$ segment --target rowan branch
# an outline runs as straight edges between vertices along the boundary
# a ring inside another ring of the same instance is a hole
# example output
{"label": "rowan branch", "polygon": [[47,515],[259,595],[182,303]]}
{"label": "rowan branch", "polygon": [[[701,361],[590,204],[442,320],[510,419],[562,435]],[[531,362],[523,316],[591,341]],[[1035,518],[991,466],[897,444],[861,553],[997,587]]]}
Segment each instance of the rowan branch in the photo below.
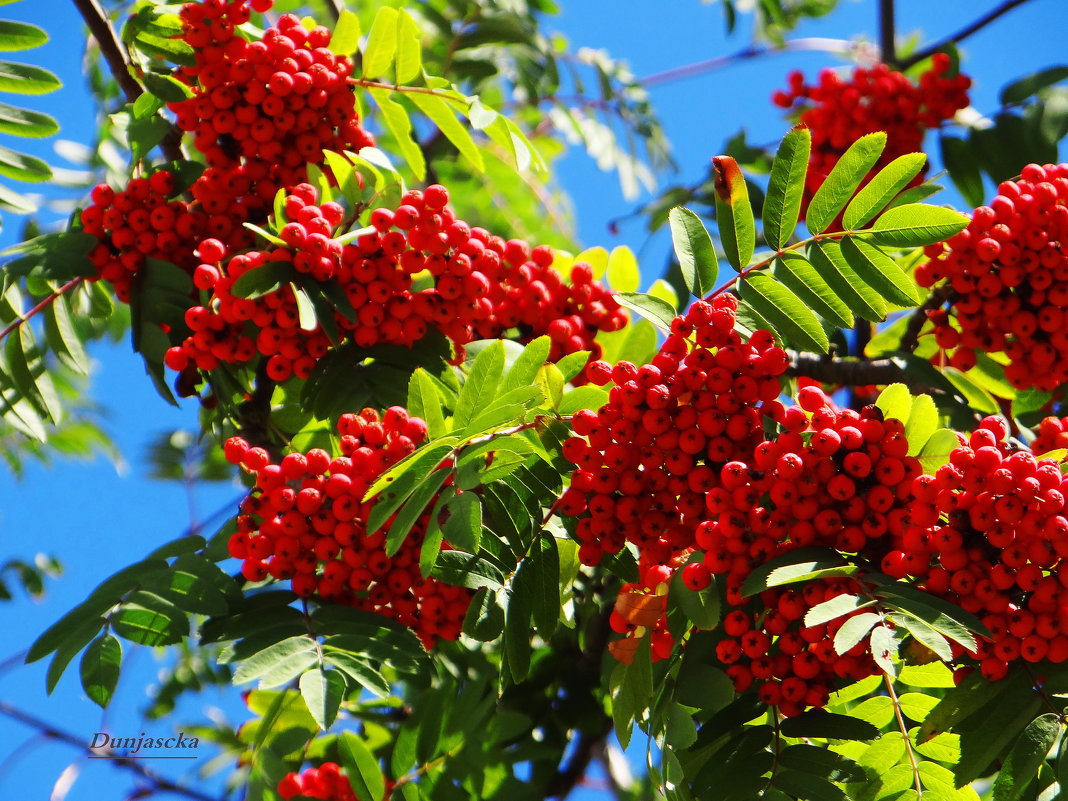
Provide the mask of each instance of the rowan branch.
{"label": "rowan branch", "polygon": [[108,761],[133,773],[142,779],[151,783],[153,790],[157,792],[164,791],[187,797],[196,801],[221,801],[220,798],[203,793],[195,789],[178,784],[136,760],[119,755],[110,748],[90,749],[83,739],[69,732],[59,729],[51,724],[0,700],[0,713],[38,731],[41,736],[73,746],[84,753],[99,756],[106,755],[110,757]]}
{"label": "rowan branch", "polygon": [[80,284],[85,279],[80,276],[73,279],[54,291],[39,302],[27,312],[21,315],[7,326],[0,333],[0,342],[4,339],[11,333],[53,303],[62,295]]}
{"label": "rowan branch", "polygon": [[[901,367],[890,359],[847,359],[788,351],[791,364],[787,371],[788,375],[812,378],[823,383],[850,386],[877,384],[904,383],[911,386],[920,386],[915,379],[911,379]],[[924,385],[923,392],[929,389]]]}
{"label": "rowan branch", "polygon": [[890,64],[896,63],[896,49],[895,40],[896,36],[894,0],[879,0],[879,26],[880,58],[883,63]]}
{"label": "rowan branch", "polygon": [[927,47],[912,54],[898,63],[899,68],[903,70],[930,57],[934,54],[943,50],[948,46],[959,43],[988,25],[1018,6],[1023,4],[1029,0],[1008,0],[958,31]]}
{"label": "rowan branch", "polygon": [[[97,43],[104,58],[128,103],[134,102],[146,91],[130,70],[132,66],[114,29],[107,14],[97,0],[72,0]],[[168,161],[179,161],[183,159],[181,148],[181,132],[174,125],[159,145]]]}
{"label": "rowan branch", "polygon": [[912,353],[917,347],[919,335],[928,318],[928,312],[940,308],[946,301],[952,293],[951,285],[946,284],[932,292],[922,305],[916,308],[911,315],[899,346],[900,350]]}

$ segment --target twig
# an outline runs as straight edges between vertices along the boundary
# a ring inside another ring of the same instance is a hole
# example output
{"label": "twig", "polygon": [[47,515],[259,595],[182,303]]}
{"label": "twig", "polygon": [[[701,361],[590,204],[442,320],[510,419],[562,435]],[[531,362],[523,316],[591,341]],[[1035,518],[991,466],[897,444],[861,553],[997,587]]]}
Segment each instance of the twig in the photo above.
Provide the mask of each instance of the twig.
{"label": "twig", "polygon": [[924,303],[912,312],[905,331],[900,342],[900,351],[913,352],[917,347],[919,335],[928,319],[928,312],[939,308],[948,300],[952,290],[948,284],[934,290]]}
{"label": "twig", "polygon": [[908,729],[901,710],[900,702],[895,690],[893,680],[890,675],[884,672],[884,681],[894,709],[896,719],[903,738],[913,775],[917,798],[920,799],[924,796],[917,762],[912,742],[908,734]]}
{"label": "twig", "polygon": [[73,279],[54,291],[43,299],[26,313],[21,315],[0,332],[0,342],[4,339],[11,333],[34,316],[45,309],[55,301],[60,296],[81,283],[84,279],[80,276]]}
{"label": "twig", "polygon": [[[128,103],[133,103],[146,91],[131,72],[131,65],[115,32],[106,13],[97,0],[72,0],[100,48],[102,54],[125,97]],[[159,145],[168,161],[179,161],[183,159],[181,147],[181,132],[174,125]]]}
{"label": "twig", "polygon": [[637,83],[646,87],[665,84],[673,81],[695,77],[729,66],[737,62],[751,59],[770,54],[795,51],[817,51],[844,54],[851,54],[858,50],[858,45],[847,40],[818,37],[806,37],[787,41],[778,46],[750,46],[734,53],[705,60],[651,74],[639,79]]}
{"label": "twig", "polygon": [[221,801],[215,797],[176,783],[141,763],[133,759],[116,755],[111,749],[90,749],[83,739],[58,728],[43,720],[12,706],[6,702],[0,700],[0,713],[20,722],[38,731],[42,736],[62,742],[77,748],[87,754],[93,753],[99,756],[102,753],[112,757],[108,760],[113,764],[124,768],[136,774],[143,779],[151,783],[155,791],[166,791],[198,801]]}
{"label": "twig", "polygon": [[943,50],[950,45],[958,43],[977,32],[992,22],[1028,0],[1007,0],[1000,5],[963,28],[926,48],[918,51],[900,61],[898,66],[903,70],[930,57],[935,53]]}
{"label": "twig", "polygon": [[893,65],[896,61],[895,30],[895,11],[894,0],[879,0],[879,34],[881,61],[886,64]]}

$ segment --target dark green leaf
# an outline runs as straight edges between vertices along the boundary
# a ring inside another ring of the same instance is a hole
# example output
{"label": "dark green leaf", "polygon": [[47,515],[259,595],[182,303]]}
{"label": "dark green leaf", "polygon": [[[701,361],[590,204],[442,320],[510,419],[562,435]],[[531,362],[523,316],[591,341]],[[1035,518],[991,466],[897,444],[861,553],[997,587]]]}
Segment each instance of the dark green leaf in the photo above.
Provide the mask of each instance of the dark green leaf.
{"label": "dark green leaf", "polygon": [[[998,683],[987,683],[993,690],[996,684],[1009,684],[1006,690],[995,697],[983,692],[986,702],[978,712],[957,727],[961,735],[961,758],[953,770],[956,782],[960,787],[990,773],[996,759],[1005,759],[1005,753],[1019,738],[1019,733],[1033,721],[1042,706],[1042,700],[1034,691],[1029,680],[1021,676],[1021,672]],[[1015,784],[1023,778],[1023,770],[1012,776],[1012,784],[1005,787],[1006,791],[1018,793],[1025,789]],[[1022,746],[1022,752],[1035,747],[1038,739],[1045,736],[1043,723],[1033,733],[1037,738]],[[1025,768],[1026,756],[1020,753],[1020,768]]]}
{"label": "dark green leaf", "polygon": [[833,781],[863,781],[867,776],[858,764],[848,757],[825,748],[807,744],[796,744],[785,747],[780,754],[780,763],[785,767],[827,778]]}
{"label": "dark green leaf", "polygon": [[338,747],[342,765],[357,798],[368,801],[382,801],[385,791],[385,783],[381,768],[377,760],[362,739],[352,732],[346,731],[341,734],[338,740]]}
{"label": "dark green leaf", "polygon": [[1068,79],[1068,66],[1058,65],[1060,66],[1049,67],[1007,84],[1000,93],[1000,105],[1007,106],[1022,102],[1042,89]]}
{"label": "dark green leaf", "polygon": [[504,580],[502,573],[487,560],[475,555],[454,549],[440,552],[432,575],[448,584],[475,589],[486,587],[495,590],[503,590]]}
{"label": "dark green leaf", "polygon": [[84,653],[80,664],[81,682],[86,693],[92,701],[103,708],[107,707],[113,694],[119,678],[121,667],[122,650],[120,642],[110,633],[104,633],[91,643]]}
{"label": "dark green leaf", "polygon": [[153,593],[142,590],[134,593],[126,600],[118,613],[112,616],[111,623],[113,630],[124,638],[143,645],[157,646],[177,643],[189,634],[189,621],[185,614],[171,602]]}
{"label": "dark green leaf", "polygon": [[777,772],[774,777],[774,784],[779,788],[792,796],[810,801],[844,801],[846,797],[845,793],[836,785],[825,779],[808,772],[804,772],[787,768]]}
{"label": "dark green leaf", "polygon": [[611,678],[612,696],[612,715],[616,735],[621,745],[626,748],[629,743],[635,720],[641,718],[648,707],[653,694],[653,684],[649,636],[643,637],[630,665],[620,663],[614,667]]}
{"label": "dark green leaf", "polygon": [[676,207],[669,212],[669,221],[675,254],[678,259],[686,286],[695,297],[702,298],[714,289],[718,273],[718,260],[709,234],[698,215],[686,208]]}
{"label": "dark green leaf", "polygon": [[855,318],[849,308],[805,258],[798,253],[784,253],[774,261],[773,276],[791,290],[816,313],[837,327],[852,327]]}
{"label": "dark green leaf", "polygon": [[498,638],[504,630],[505,618],[505,613],[500,604],[498,593],[489,587],[485,586],[477,590],[465,615],[463,630],[466,635],[483,642],[489,642]]}
{"label": "dark green leaf", "polygon": [[398,511],[394,520],[389,526],[386,542],[386,552],[389,557],[396,554],[419,518],[426,512],[449,476],[448,471],[438,469],[421,480]]}
{"label": "dark green leaf", "polygon": [[542,639],[548,641],[556,629],[560,614],[561,598],[559,582],[560,570],[560,557],[555,538],[551,535],[544,533],[535,540],[528,558],[532,562],[534,574],[532,604],[532,617],[535,628]]}
{"label": "dark green leaf", "polygon": [[811,200],[806,215],[806,226],[812,234],[821,233],[830,225],[845,206],[857,188],[878,160],[886,144],[886,133],[876,132],[862,137],[852,144],[834,166]]}
{"label": "dark green leaf", "polygon": [[864,226],[888,205],[922,170],[927,158],[924,153],[912,153],[900,156],[881,169],[865,187],[859,191],[846,208],[843,217],[843,226],[846,231]]}
{"label": "dark green leaf", "polygon": [[442,527],[445,538],[453,547],[472,553],[477,552],[482,534],[482,513],[480,501],[475,492],[459,492],[447,502],[444,512],[446,518]]}
{"label": "dark green leaf", "polygon": [[868,722],[846,715],[832,713],[816,709],[810,709],[802,714],[783,720],[781,727],[782,734],[789,737],[817,738],[843,740],[871,740],[879,735],[879,730]]}
{"label": "dark green leaf", "polygon": [[189,86],[168,75],[147,71],[142,74],[142,79],[148,91],[161,100],[168,102],[180,102],[195,96]]}
{"label": "dark green leaf", "polygon": [[862,280],[877,291],[888,301],[898,306],[912,307],[918,304],[920,299],[918,289],[915,283],[897,264],[893,259],[874,246],[853,237],[845,237],[841,242],[841,252],[850,266]]}
{"label": "dark green leaf", "polygon": [[969,206],[976,207],[984,202],[984,189],[980,167],[973,149],[965,140],[943,133],[940,137],[941,154],[943,163],[954,184]]}
{"label": "dark green leaf", "polygon": [[817,272],[840,299],[857,315],[873,322],[879,322],[886,318],[887,310],[886,305],[879,293],[864,283],[848,264],[837,242],[821,241],[810,246],[808,252],[809,260]]}
{"label": "dark green leaf", "polygon": [[755,244],[755,228],[754,217],[745,180],[736,161],[728,156],[713,157],[717,221],[721,240],[728,262],[737,270],[744,268],[752,258]]}
{"label": "dark green leaf", "polygon": [[361,686],[380,698],[388,698],[392,693],[390,684],[381,673],[366,660],[349,653],[340,652],[332,648],[324,647],[324,662],[337,668]]}
{"label": "dark green leaf", "polygon": [[45,315],[45,330],[49,344],[53,350],[62,357],[65,363],[81,375],[89,375],[89,360],[83,343],[74,326],[67,297],[60,297],[47,308]]}
{"label": "dark green leaf", "polygon": [[792,344],[802,349],[826,353],[829,347],[827,335],[815,314],[792,292],[772,277],[763,273],[752,273],[740,281],[739,295],[788,339],[786,344]]}
{"label": "dark green leaf", "polygon": [[537,592],[537,577],[535,569],[530,560],[523,560],[515,574],[509,595],[505,621],[504,646],[508,671],[514,683],[519,684],[525,680],[529,672],[531,655],[530,631],[534,597]]}
{"label": "dark green leaf", "polygon": [[773,586],[791,582],[819,571],[842,571],[850,568],[843,557],[833,550],[815,547],[802,547],[779,555],[752,571],[742,585],[741,594],[746,597],[755,595]]}
{"label": "dark green leaf", "polygon": [[871,229],[871,239],[875,244],[901,248],[924,246],[946,240],[967,227],[969,219],[955,210],[942,207],[919,204],[906,204],[888,210],[877,219]]}
{"label": "dark green leaf", "polygon": [[44,94],[54,91],[62,86],[61,82],[52,72],[36,66],[14,62],[0,61],[0,91],[22,94]]}
{"label": "dark green leaf", "polygon": [[712,630],[718,625],[721,613],[721,601],[719,591],[714,580],[710,586],[701,591],[694,591],[688,588],[682,581],[682,571],[678,570],[675,575],[669,588],[669,602],[677,605],[681,610],[691,625],[699,629]]}
{"label": "dark green leaf", "polygon": [[789,241],[796,227],[800,212],[804,190],[804,185],[811,149],[811,132],[806,128],[795,128],[782,140],[773,162],[762,214],[765,237],[769,246],[780,251]]}
{"label": "dark green leaf", "polygon": [[343,674],[337,670],[325,670],[316,666],[301,675],[299,683],[300,692],[309,711],[321,729],[327,731],[336,718],[347,687]]}

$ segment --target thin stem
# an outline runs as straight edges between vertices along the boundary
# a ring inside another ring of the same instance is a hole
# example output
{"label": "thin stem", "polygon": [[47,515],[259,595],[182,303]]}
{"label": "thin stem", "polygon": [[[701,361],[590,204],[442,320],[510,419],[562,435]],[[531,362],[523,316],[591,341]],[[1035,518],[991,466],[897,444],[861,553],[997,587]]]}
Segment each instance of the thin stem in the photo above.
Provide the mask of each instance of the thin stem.
{"label": "thin stem", "polygon": [[31,318],[45,309],[62,295],[78,285],[85,279],[79,276],[73,279],[48,295],[26,313],[20,316],[1,331],[0,332],[0,341],[7,337],[10,333],[17,329]]}
{"label": "thin stem", "polygon": [[454,102],[457,99],[450,93],[444,92],[432,88],[392,84],[360,78],[350,78],[346,80],[350,85],[359,86],[365,88],[376,88],[405,93],[409,93],[426,94],[441,97]]}
{"label": "thin stem", "polygon": [[137,774],[141,778],[150,782],[155,792],[165,791],[200,801],[220,801],[220,799],[176,783],[134,759],[119,756],[110,748],[90,749],[83,739],[63,730],[57,728],[51,724],[0,700],[0,713],[36,730],[44,737],[62,742],[77,748],[86,754],[107,755],[111,763]]}
{"label": "thin stem", "polygon": [[699,76],[743,61],[770,54],[795,51],[817,51],[844,54],[852,54],[858,50],[858,45],[847,40],[817,37],[810,37],[790,40],[778,46],[750,46],[733,53],[677,67],[651,74],[640,79],[636,82],[646,87],[661,85],[675,81]]}
{"label": "thin stem", "polygon": [[[72,0],[100,48],[102,54],[126,99],[130,103],[136,101],[145,91],[131,71],[132,65],[125,54],[121,43],[106,13],[97,0]],[[180,131],[173,126],[159,146],[169,161],[179,161],[183,159]]]}
{"label": "thin stem", "polygon": [[879,34],[881,57],[883,63],[892,65],[896,63],[895,30],[895,11],[894,0],[879,0]]}
{"label": "thin stem", "polygon": [[918,307],[912,312],[899,346],[902,351],[911,352],[915,350],[918,344],[919,335],[928,319],[928,313],[942,306],[948,298],[952,291],[950,285],[945,285],[932,292],[922,305]]}
{"label": "thin stem", "polygon": [[1029,0],[1007,0],[998,6],[958,31],[900,61],[898,67],[903,70],[930,57],[935,53],[943,50],[950,45],[959,43],[988,25],[1018,6],[1022,5]]}
{"label": "thin stem", "polygon": [[913,774],[914,784],[918,799],[922,798],[923,792],[920,775],[918,771],[918,765],[912,743],[908,735],[908,729],[901,710],[901,706],[890,676],[884,672],[884,682],[887,688],[888,694],[891,699],[899,729],[902,735]]}

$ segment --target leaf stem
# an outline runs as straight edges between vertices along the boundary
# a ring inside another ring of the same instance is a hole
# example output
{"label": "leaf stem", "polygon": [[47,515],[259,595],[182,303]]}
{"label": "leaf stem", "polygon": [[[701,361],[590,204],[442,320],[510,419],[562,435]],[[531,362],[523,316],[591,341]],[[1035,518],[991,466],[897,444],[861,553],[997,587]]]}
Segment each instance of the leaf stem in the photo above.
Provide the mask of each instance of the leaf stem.
{"label": "leaf stem", "polygon": [[43,299],[27,312],[20,316],[1,331],[0,332],[0,342],[4,339],[11,333],[29,320],[34,316],[44,310],[61,296],[84,281],[84,277],[79,276],[73,279],[54,291]]}
{"label": "leaf stem", "polygon": [[884,682],[887,688],[888,695],[891,699],[899,729],[902,735],[913,774],[914,784],[918,800],[923,798],[923,789],[920,775],[918,771],[918,764],[912,744],[908,734],[908,729],[901,710],[900,702],[895,690],[892,678],[884,672]]}
{"label": "leaf stem", "polygon": [[1023,4],[1029,0],[1006,0],[1006,1],[958,31],[911,55],[899,61],[897,66],[903,70],[930,57],[935,53],[943,50],[948,46],[959,43],[988,25],[1018,6]]}
{"label": "leaf stem", "polygon": [[379,88],[397,92],[406,93],[427,94],[433,96],[439,97],[447,101],[458,102],[458,99],[451,93],[427,87],[421,87],[386,83],[362,78],[350,78],[346,81],[351,85],[366,88]]}

